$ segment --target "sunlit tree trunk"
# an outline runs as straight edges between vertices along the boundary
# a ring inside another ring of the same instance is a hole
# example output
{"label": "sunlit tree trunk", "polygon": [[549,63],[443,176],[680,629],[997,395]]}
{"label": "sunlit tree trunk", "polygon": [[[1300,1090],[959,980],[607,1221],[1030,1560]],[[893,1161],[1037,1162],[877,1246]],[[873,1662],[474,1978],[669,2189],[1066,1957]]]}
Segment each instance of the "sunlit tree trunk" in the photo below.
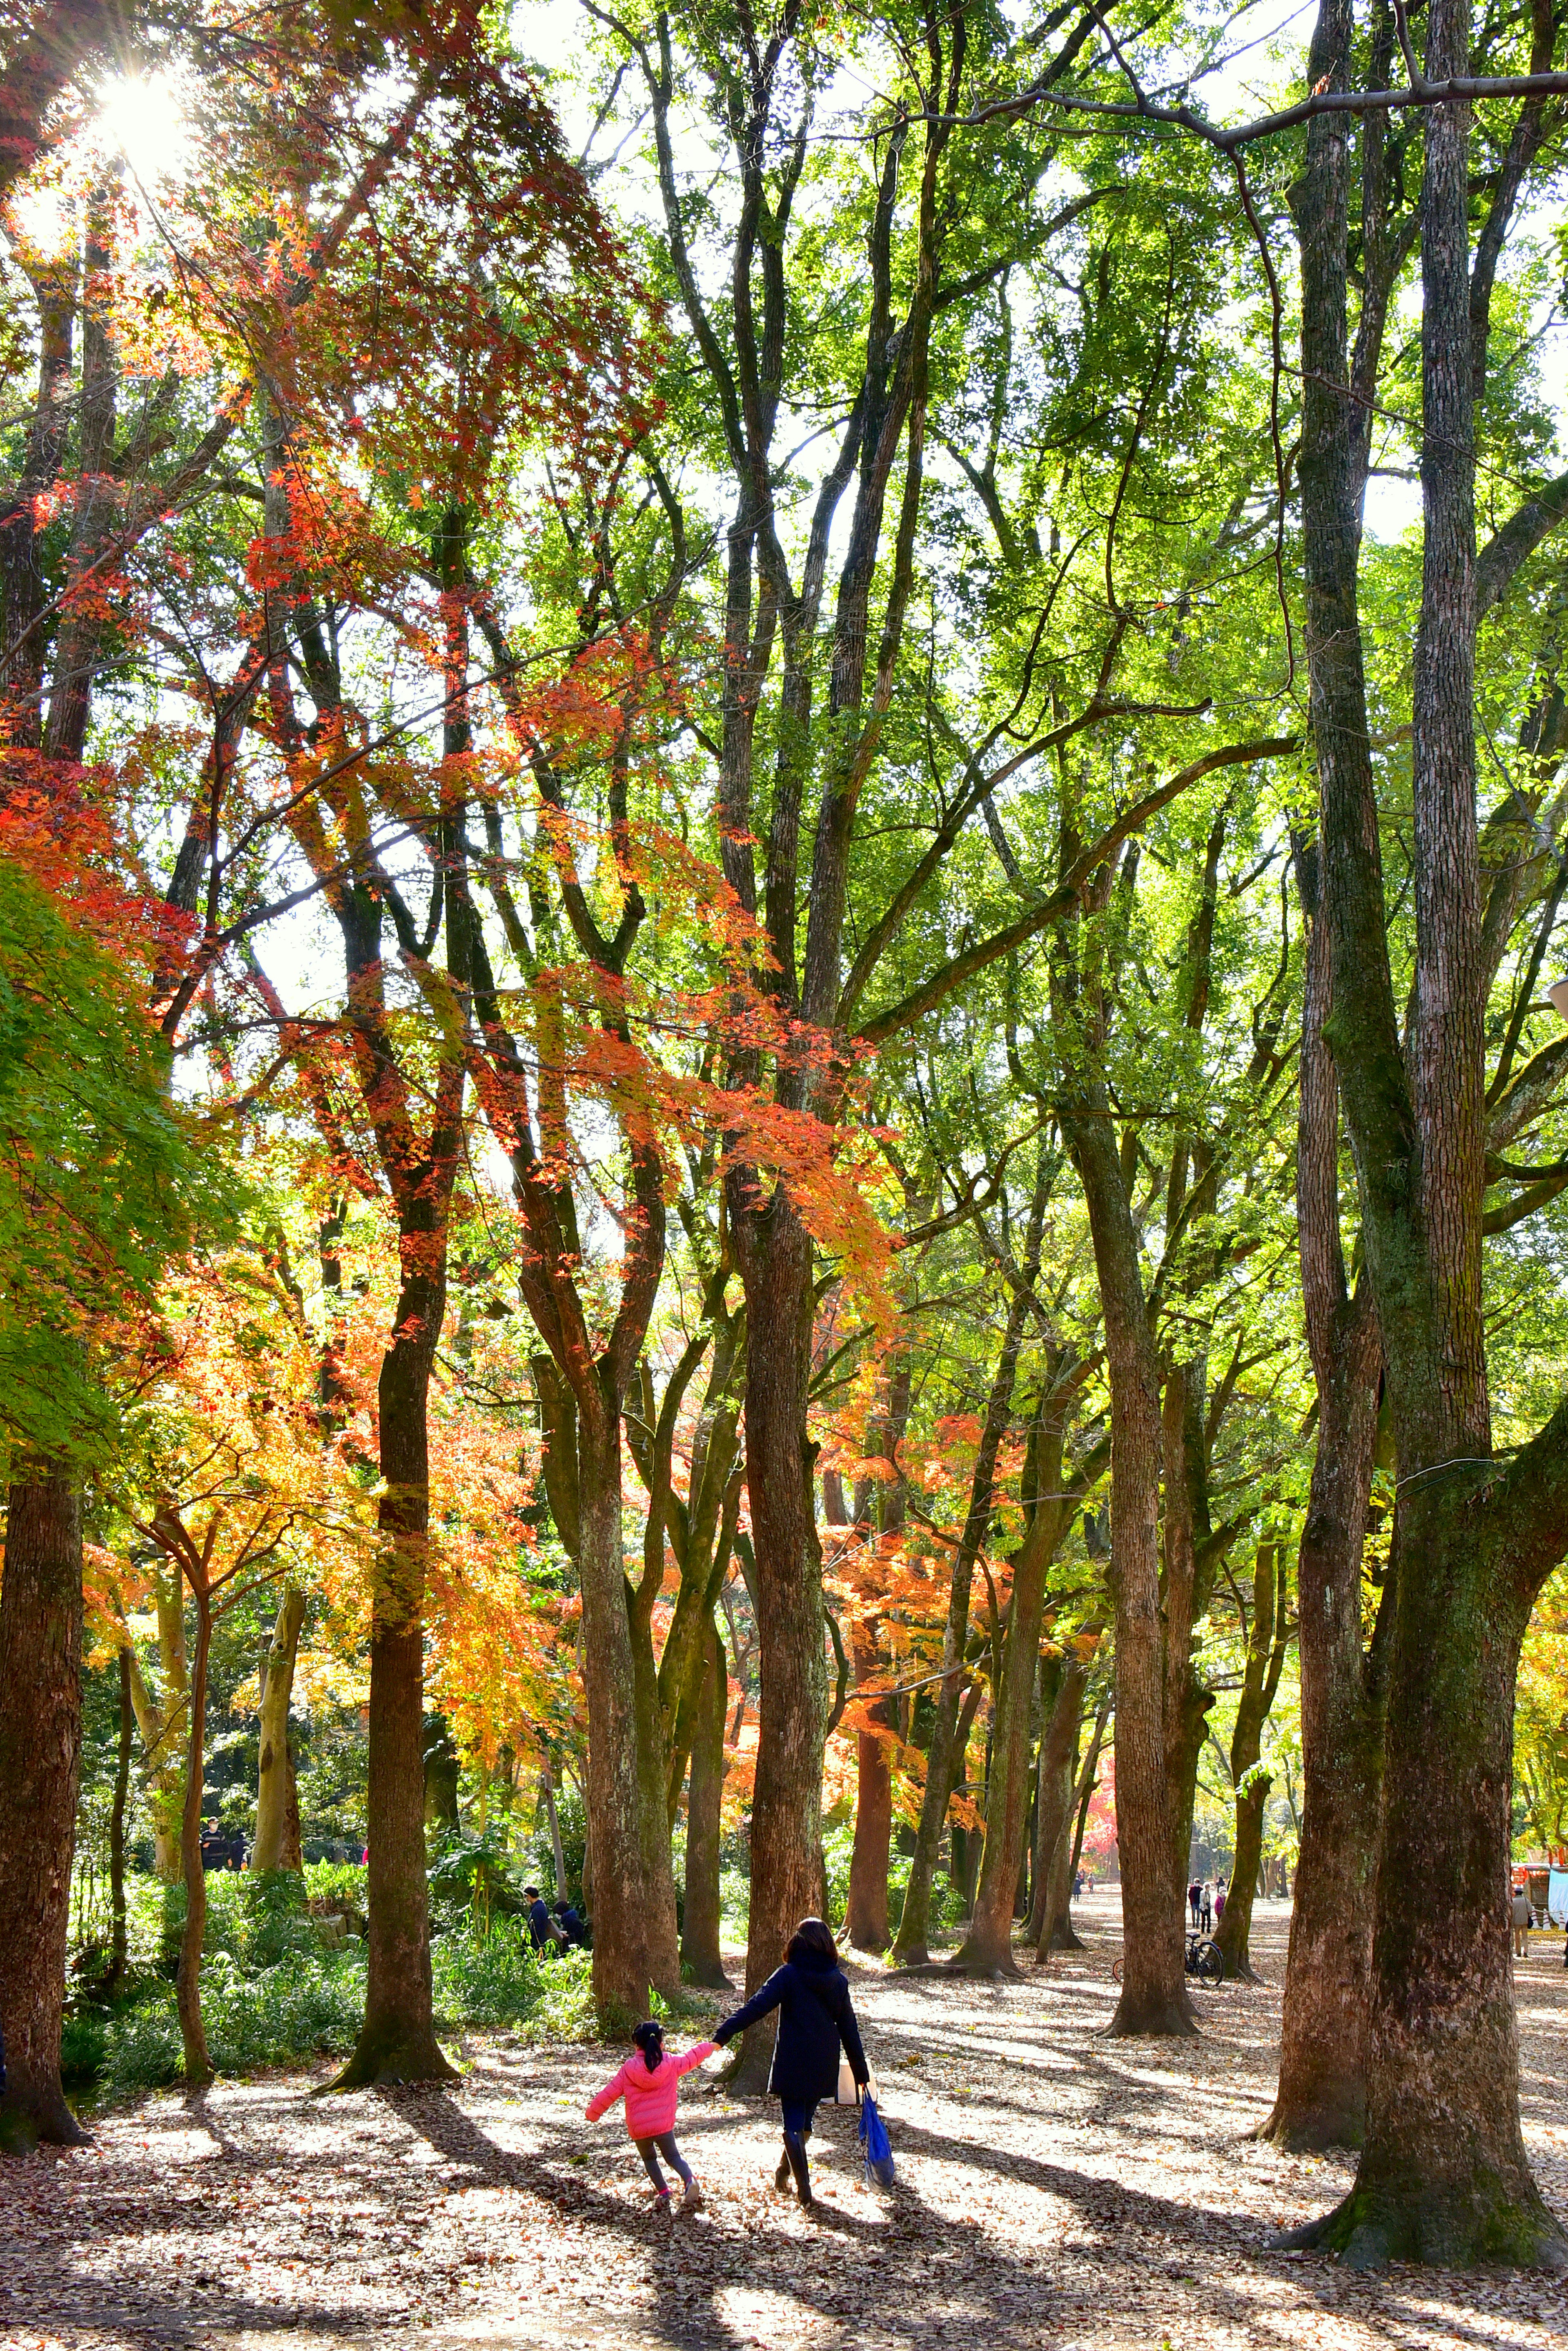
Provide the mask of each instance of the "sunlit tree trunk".
{"label": "sunlit tree trunk", "polygon": [[291,1781],[288,1719],[298,1641],[305,1614],[304,1593],[291,1584],[281,1601],[265,1663],[259,1720],[259,1750],[256,1824],[250,1865],[254,1873],[261,1873],[286,1866]]}

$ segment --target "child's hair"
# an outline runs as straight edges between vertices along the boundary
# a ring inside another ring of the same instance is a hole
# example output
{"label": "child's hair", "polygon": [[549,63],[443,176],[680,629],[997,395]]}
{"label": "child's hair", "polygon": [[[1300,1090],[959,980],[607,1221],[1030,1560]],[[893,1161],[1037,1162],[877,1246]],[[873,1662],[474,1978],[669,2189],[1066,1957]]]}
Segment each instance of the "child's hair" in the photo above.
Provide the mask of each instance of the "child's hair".
{"label": "child's hair", "polygon": [[639,2023],[635,2030],[633,2036],[634,2043],[643,2052],[648,2070],[651,2073],[656,2071],[663,2056],[661,2024],[651,2019]]}

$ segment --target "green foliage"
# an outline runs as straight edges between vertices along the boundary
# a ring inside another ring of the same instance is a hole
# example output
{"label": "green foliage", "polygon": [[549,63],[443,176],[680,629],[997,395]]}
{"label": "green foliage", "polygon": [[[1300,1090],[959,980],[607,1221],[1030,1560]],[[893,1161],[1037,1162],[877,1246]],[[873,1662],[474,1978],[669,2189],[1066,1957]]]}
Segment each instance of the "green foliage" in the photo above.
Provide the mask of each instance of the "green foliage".
{"label": "green foliage", "polygon": [[192,1122],[170,1099],[168,1051],[116,963],[70,925],[51,894],[18,865],[0,856],[0,1446],[35,1454],[100,1458],[110,1445],[118,1418],[113,1387],[103,1380],[103,1317],[119,1321],[152,1301],[162,1269],[197,1228],[211,1240],[232,1224],[237,1187],[218,1155],[201,1151]]}
{"label": "green foliage", "polygon": [[595,2037],[590,1955],[580,1951],[535,1953],[524,1922],[502,1918],[484,1934],[462,1928],[433,1938],[432,1970],[438,2016],[454,2024],[526,2026],[530,2036],[544,2040],[579,2040]]}

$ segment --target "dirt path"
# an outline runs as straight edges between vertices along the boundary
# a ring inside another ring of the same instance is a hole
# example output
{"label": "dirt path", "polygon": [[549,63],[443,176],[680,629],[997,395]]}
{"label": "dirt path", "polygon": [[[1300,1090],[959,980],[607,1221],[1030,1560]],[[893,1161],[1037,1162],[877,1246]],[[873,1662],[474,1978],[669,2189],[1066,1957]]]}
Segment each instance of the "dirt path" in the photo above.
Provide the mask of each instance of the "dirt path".
{"label": "dirt path", "polygon": [[[856,1997],[895,2143],[899,2185],[888,2197],[864,2186],[850,2116],[825,2112],[814,2149],[822,2214],[814,2220],[773,2190],[777,2109],[734,2102],[701,2073],[685,2085],[680,2137],[708,2197],[699,2216],[656,2214],[619,2121],[584,2126],[581,2106],[616,2062],[597,2049],[526,2049],[502,2035],[474,2036],[457,2095],[388,2092],[307,2102],[305,2078],[221,2086],[193,2110],[167,2095],[101,2119],[91,2150],[0,2166],[0,2344],[7,2351],[190,2346],[192,2351],[275,2351],[275,2345],[483,2346],[838,2346],[898,2351],[935,2345],[1226,2351],[1226,2346],[1453,2346],[1453,2351],[1568,2346],[1568,2293],[1542,2281],[1399,2269],[1366,2282],[1317,2257],[1269,2253],[1268,2235],[1326,2207],[1349,2177],[1342,2163],[1284,2158],[1245,2138],[1270,2104],[1287,1912],[1260,1905],[1256,1949],[1270,1982],[1199,1993],[1205,2037],[1189,2043],[1112,2043],[1095,2036],[1112,2009],[1115,1896],[1088,1905],[1088,1950],[1011,1990],[898,1980],[855,1968]],[[1568,2098],[1563,2087],[1568,1978],[1553,1935],[1519,1971],[1526,2137],[1544,2193],[1568,2215]]]}

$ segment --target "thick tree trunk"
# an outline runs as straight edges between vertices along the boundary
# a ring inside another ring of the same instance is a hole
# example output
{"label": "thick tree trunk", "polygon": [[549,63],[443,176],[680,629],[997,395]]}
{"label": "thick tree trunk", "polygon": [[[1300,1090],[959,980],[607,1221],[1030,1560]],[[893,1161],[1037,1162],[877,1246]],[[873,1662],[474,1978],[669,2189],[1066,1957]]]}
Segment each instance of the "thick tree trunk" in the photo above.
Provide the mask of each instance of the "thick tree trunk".
{"label": "thick tree trunk", "polygon": [[77,2145],[85,2138],[66,2103],[60,2081],[59,2060],[81,1730],[82,1543],[79,1497],[68,1478],[57,1474],[11,1485],[0,1593],[0,2019],[8,2080],[0,2105],[0,2151],[16,2151],[37,2143]]}
{"label": "thick tree trunk", "polygon": [[[1428,1488],[1399,1506],[1397,1620],[1391,1677],[1369,2022],[1366,2136],[1353,2193],[1316,2232],[1359,2267],[1406,2258],[1464,2266],[1490,2259],[1568,2267],[1568,2246],[1531,2178],[1519,2123],[1517,2035],[1504,1890],[1509,1853],[1513,1687],[1527,1611],[1480,1559],[1465,1503]],[[1455,1621],[1475,1627],[1472,1638],[1455,1639]]]}
{"label": "thick tree trunk", "polygon": [[186,1912],[181,1944],[177,1979],[177,2006],[182,2043],[185,2082],[192,2087],[203,2087],[214,2074],[206,2044],[201,2002],[201,1966],[207,1907],[204,1872],[201,1849],[206,1691],[212,1623],[209,1602],[200,1590],[195,1595],[197,1615],[195,1650],[192,1677],[185,1798],[182,1826],[182,1860],[186,1896]]}
{"label": "thick tree trunk", "polygon": [[1051,1683],[1054,1693],[1043,1734],[1038,1777],[1035,1898],[1030,1924],[1038,1959],[1044,1959],[1051,1947],[1053,1873],[1063,1840],[1070,1838],[1074,1810],[1078,1747],[1089,1666],[1075,1656],[1058,1664]]}
{"label": "thick tree trunk", "polygon": [[[1319,1405],[1317,1447],[1297,1564],[1303,1792],[1300,1851],[1284,1989],[1279,2081],[1274,2106],[1262,2134],[1293,2150],[1360,2144],[1364,2128],[1374,1873],[1381,1782],[1383,1732],[1378,1694],[1382,1641],[1366,1656],[1363,1646],[1362,1562],[1377,1433],[1382,1349],[1367,1282],[1349,1293],[1340,1235],[1339,1101],[1332,1058],[1324,1033],[1332,998],[1329,931],[1319,904],[1319,858],[1308,848],[1296,860],[1308,932],[1298,1118],[1297,1203],[1303,1305]],[[1388,1588],[1378,1615],[1392,1624]]]}
{"label": "thick tree trunk", "polygon": [[680,1959],[655,1666],[646,1626],[634,1626],[628,1603],[623,1541],[618,1410],[601,1392],[596,1376],[594,1392],[577,1398],[579,1529],[577,1563],[583,1602],[584,1671],[588,1722],[587,1798],[594,1834],[594,1994],[604,2023],[628,2029],[647,2014],[649,1985],[668,1996],[680,1989]]}
{"label": "thick tree trunk", "polygon": [[[444,1310],[444,1272],[408,1271],[398,1306],[394,1342],[383,1358],[379,1384],[380,1466],[385,1488],[379,1508],[371,1624],[368,1812],[369,1958],[366,2013],[355,2051],[337,2079],[337,2086],[455,2078],[437,2042],[434,2024],[423,1826],[423,1614],[429,1517],[428,1393],[431,1364]],[[431,1237],[421,1235],[409,1248],[431,1249]]]}
{"label": "thick tree trunk", "polygon": [[[1344,367],[1348,176],[1344,143],[1312,127],[1303,189],[1303,504],[1324,890],[1333,955],[1333,1042],[1355,1154],[1400,1471],[1394,1538],[1395,1600],[1368,2034],[1366,2140],[1351,2197],[1307,2235],[1366,2267],[1394,2256],[1465,2264],[1488,2258],[1568,2266],[1568,2242],[1531,2181],[1519,2126],[1516,2036],[1503,1896],[1509,1851],[1511,1716],[1517,1656],[1534,1586],[1563,1553],[1562,1416],[1506,1467],[1492,1460],[1480,1282],[1485,960],[1481,951],[1475,787],[1473,401],[1469,258],[1469,108],[1451,100],[1428,110],[1421,199],[1424,578],[1414,669],[1412,781],[1417,968],[1407,1047],[1396,1015],[1355,602],[1354,422]],[[1438,85],[1468,70],[1468,0],[1432,0],[1425,71]],[[1346,73],[1352,24],[1344,0],[1325,0],[1317,39],[1331,80]]]}
{"label": "thick tree trunk", "polygon": [[1116,1610],[1116,1821],[1123,1896],[1124,1981],[1110,2031],[1118,2036],[1189,2033],[1196,2030],[1185,1985],[1182,1916],[1175,1898],[1165,1718],[1164,1643],[1159,1604],[1158,1510],[1161,1464],[1161,1400],[1135,1234],[1103,1083],[1095,1083],[1086,1110],[1064,1114],[1064,1130],[1084,1184],[1104,1310],[1112,1409],[1111,1586]]}
{"label": "thick tree trunk", "polygon": [[285,1593],[278,1610],[265,1662],[260,1709],[256,1826],[251,1861],[252,1871],[259,1874],[286,1866],[290,1786],[288,1719],[298,1641],[305,1614],[304,1593],[291,1584]]}
{"label": "thick tree trunk", "polygon": [[[749,1340],[746,1397],[747,1483],[751,1505],[759,1649],[759,1731],[751,1836],[751,1900],[745,1989],[748,1998],[780,1963],[784,1944],[799,1919],[815,1912],[820,1887],[820,1804],[827,1684],[820,1553],[812,1501],[812,1453],[805,1425],[812,1313],[812,1242],[781,1185],[760,1209],[750,1194],[756,1178],[732,1174],[732,1226],[745,1288]],[[760,2093],[764,2086],[775,2029],[771,2020],[749,2032],[733,2077],[737,2086]]]}
{"label": "thick tree trunk", "polygon": [[723,1649],[716,1633],[711,1631],[707,1671],[701,1694],[697,1733],[692,1745],[689,1788],[684,1902],[680,1954],[683,1970],[696,1985],[729,1988],[721,1953],[721,1860],[722,1793],[725,1772],[724,1740],[728,1687]]}
{"label": "thick tree trunk", "polygon": [[104,1987],[106,1995],[112,1998],[122,1984],[128,1962],[128,1928],[126,1890],[126,1823],[134,1726],[130,1651],[122,1645],[117,1658],[119,1708],[116,1778],[109,1834],[111,1932],[110,1963]]}

